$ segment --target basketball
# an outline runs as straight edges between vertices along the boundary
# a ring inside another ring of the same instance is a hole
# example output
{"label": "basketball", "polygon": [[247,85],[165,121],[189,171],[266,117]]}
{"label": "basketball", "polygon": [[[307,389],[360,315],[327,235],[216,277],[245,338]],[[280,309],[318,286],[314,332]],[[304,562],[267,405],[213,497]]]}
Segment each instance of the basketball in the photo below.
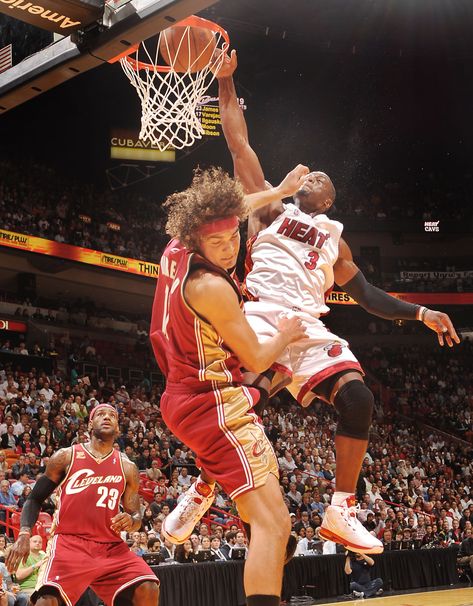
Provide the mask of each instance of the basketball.
{"label": "basketball", "polygon": [[194,72],[203,70],[210,62],[216,47],[216,39],[213,32],[206,28],[198,27],[181,26],[177,25],[167,29],[162,32],[160,38],[160,52],[165,63],[173,68],[174,71],[183,73],[187,71]]}

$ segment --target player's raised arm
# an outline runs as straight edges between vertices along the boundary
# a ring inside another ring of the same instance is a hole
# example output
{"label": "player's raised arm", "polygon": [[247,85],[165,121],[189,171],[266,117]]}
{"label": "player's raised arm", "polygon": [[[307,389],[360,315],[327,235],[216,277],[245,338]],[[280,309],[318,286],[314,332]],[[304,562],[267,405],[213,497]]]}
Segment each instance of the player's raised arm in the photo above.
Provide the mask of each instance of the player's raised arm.
{"label": "player's raised arm", "polygon": [[[232,156],[234,169],[234,176],[238,178],[242,184],[246,193],[251,194],[273,188],[265,181],[264,174],[259,159],[249,142],[248,130],[242,109],[239,104],[233,80],[233,74],[237,66],[237,58],[236,51],[232,50],[230,56],[225,54],[223,63],[216,76],[218,81],[220,114],[223,132],[230,152]],[[273,197],[274,191],[270,195],[272,199],[261,204],[250,213],[248,221],[248,237],[252,236],[268,226],[282,211],[282,197]]]}
{"label": "player's raised arm", "polygon": [[26,561],[30,551],[30,542],[31,532],[38,518],[43,503],[53,492],[65,476],[71,461],[72,452],[71,448],[64,448],[56,452],[50,459],[46,468],[45,472],[37,481],[26,501],[21,513],[20,523],[21,527],[17,540],[8,554],[5,564],[10,572],[14,572],[18,568],[19,564]]}
{"label": "player's raised arm", "polygon": [[353,260],[352,252],[344,240],[340,239],[338,259],[334,266],[334,272],[335,282],[340,286],[362,307],[368,312],[374,315],[391,320],[401,319],[406,320],[419,320],[432,330],[437,333],[439,343],[442,347],[445,341],[451,348],[454,342],[458,344],[460,340],[448,315],[442,312],[431,310],[423,306],[406,302],[392,296],[368,282],[363,274]]}
{"label": "player's raised arm", "polygon": [[271,366],[289,344],[306,337],[301,321],[295,317],[281,321],[278,334],[261,343],[246,319],[234,290],[228,282],[220,276],[204,270],[198,270],[187,282],[185,290],[186,299],[196,312],[210,322],[226,344],[236,355],[245,368],[253,372],[262,372]]}
{"label": "player's raised arm", "polygon": [[258,158],[249,143],[248,131],[245,119],[237,97],[233,79],[233,74],[237,66],[237,58],[236,51],[232,50],[230,56],[225,54],[223,63],[216,76],[218,80],[220,114],[224,135],[233,160],[235,177],[238,177],[247,193],[253,193],[267,189],[262,168]]}
{"label": "player's raised arm", "polygon": [[139,483],[139,474],[138,469],[135,464],[130,461],[126,458],[122,457],[123,466],[125,471],[126,485],[122,500],[122,504],[124,511],[119,513],[113,517],[111,526],[112,530],[118,534],[123,531],[132,532],[140,530],[142,522],[140,511],[140,502],[138,493]]}

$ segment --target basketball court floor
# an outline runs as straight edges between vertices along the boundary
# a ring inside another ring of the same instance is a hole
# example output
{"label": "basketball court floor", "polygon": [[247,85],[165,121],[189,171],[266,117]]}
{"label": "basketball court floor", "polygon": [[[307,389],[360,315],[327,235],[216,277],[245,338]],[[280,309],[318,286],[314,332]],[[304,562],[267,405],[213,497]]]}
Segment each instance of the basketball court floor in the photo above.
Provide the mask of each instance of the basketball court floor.
{"label": "basketball court floor", "polygon": [[[460,588],[458,589],[453,589],[436,591],[428,590],[421,592],[375,598],[370,598],[368,603],[373,606],[473,606],[473,588]],[[367,604],[367,600],[361,599],[348,602],[356,606],[361,606]],[[324,603],[324,606],[339,606],[341,602],[331,602],[329,603]]]}

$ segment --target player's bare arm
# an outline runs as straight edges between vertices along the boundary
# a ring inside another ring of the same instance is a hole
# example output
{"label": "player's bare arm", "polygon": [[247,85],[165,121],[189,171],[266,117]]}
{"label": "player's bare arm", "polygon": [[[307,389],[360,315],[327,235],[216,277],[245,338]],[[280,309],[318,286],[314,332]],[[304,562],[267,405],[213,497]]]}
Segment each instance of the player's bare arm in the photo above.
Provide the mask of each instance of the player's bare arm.
{"label": "player's bare arm", "polygon": [[49,497],[64,478],[70,465],[72,458],[72,447],[60,449],[60,450],[53,454],[48,463],[44,474],[39,478],[25,503],[21,513],[20,530],[17,540],[12,547],[6,559],[6,566],[10,572],[14,572],[21,563],[25,563],[30,551],[30,544],[31,530],[37,521],[41,508],[42,503]]}
{"label": "player's bare arm", "polygon": [[442,312],[431,310],[425,307],[401,301],[369,283],[354,261],[352,253],[348,245],[344,240],[340,238],[338,259],[334,266],[334,272],[335,282],[341,287],[362,307],[371,314],[390,320],[398,319],[415,320],[420,320],[429,328],[437,333],[439,343],[442,347],[445,342],[451,347],[460,340],[448,315]]}
{"label": "player's bare arm", "polygon": [[257,337],[245,317],[234,289],[224,278],[207,270],[196,270],[187,282],[184,293],[187,301],[197,314],[207,320],[215,329],[227,345],[236,355],[244,367],[253,372],[262,372],[271,366],[289,344],[305,337],[305,331],[300,320],[295,317],[281,321],[278,334],[263,343],[259,342]]}
{"label": "player's bare arm", "polygon": [[[225,55],[222,65],[217,74],[219,89],[219,104],[222,127],[226,142],[232,157],[234,168],[234,176],[238,178],[242,184],[246,193],[250,194],[272,188],[265,180],[263,171],[257,155],[249,142],[248,132],[246,122],[236,94],[233,78],[233,74],[237,66],[237,58],[236,51],[232,50],[230,55]],[[282,211],[282,196],[272,200],[262,208],[256,209],[250,214],[248,224],[248,236],[250,237],[268,226]]]}
{"label": "player's bare arm", "polygon": [[135,464],[130,461],[126,456],[121,456],[125,475],[126,485],[122,500],[122,506],[124,510],[112,518],[111,529],[118,534],[123,531],[132,532],[140,529],[142,523],[140,511],[140,502],[138,493],[139,483],[139,474],[138,469]]}

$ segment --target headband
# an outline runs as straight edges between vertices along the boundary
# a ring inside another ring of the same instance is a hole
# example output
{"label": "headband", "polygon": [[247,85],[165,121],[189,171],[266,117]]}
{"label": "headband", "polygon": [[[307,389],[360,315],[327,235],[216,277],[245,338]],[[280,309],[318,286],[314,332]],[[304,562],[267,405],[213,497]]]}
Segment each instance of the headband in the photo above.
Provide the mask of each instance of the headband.
{"label": "headband", "polygon": [[105,403],[102,403],[93,408],[90,414],[89,421],[92,421],[97,411],[102,408],[108,408],[112,410],[118,417],[118,414],[116,410],[113,406],[110,405]]}
{"label": "headband", "polygon": [[223,231],[237,228],[239,224],[238,216],[232,216],[213,221],[208,223],[203,224],[198,231],[201,236],[206,236],[215,233]]}

